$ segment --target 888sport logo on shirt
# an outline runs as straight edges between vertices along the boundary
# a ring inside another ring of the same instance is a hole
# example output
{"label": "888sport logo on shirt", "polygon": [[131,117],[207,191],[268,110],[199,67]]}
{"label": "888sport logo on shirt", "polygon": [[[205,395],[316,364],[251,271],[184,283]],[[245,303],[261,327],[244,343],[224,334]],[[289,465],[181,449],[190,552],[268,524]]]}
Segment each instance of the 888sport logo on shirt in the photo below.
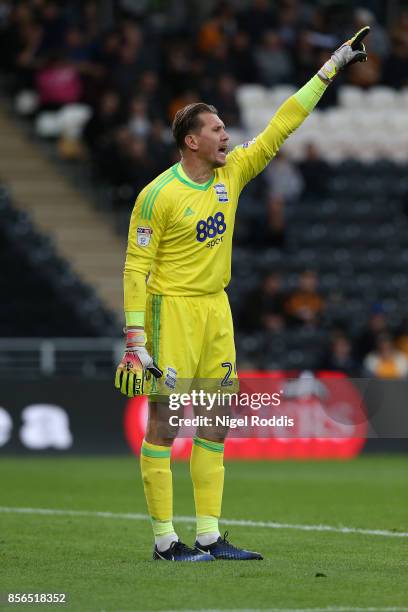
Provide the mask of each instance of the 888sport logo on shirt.
{"label": "888sport logo on shirt", "polygon": [[211,248],[223,241],[223,235],[226,230],[226,225],[224,215],[222,212],[218,212],[213,215],[210,215],[206,220],[202,219],[197,222],[196,229],[196,237],[197,241],[202,243],[208,240],[207,247]]}

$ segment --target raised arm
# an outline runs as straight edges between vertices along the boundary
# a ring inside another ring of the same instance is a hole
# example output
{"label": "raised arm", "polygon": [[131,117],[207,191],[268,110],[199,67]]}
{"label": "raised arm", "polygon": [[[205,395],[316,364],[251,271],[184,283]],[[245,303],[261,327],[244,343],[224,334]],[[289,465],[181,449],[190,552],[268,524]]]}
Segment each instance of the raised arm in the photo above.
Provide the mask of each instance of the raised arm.
{"label": "raised arm", "polygon": [[367,26],[359,31],[356,35],[338,48],[312,79],[281,105],[266,128],[253,140],[237,147],[228,155],[228,162],[239,166],[239,171],[242,187],[250,180],[260,173],[276,154],[278,150],[291,133],[295,131],[312,111],[329,85],[341,69],[358,61],[367,61],[365,46],[361,41],[369,32],[370,28]]}

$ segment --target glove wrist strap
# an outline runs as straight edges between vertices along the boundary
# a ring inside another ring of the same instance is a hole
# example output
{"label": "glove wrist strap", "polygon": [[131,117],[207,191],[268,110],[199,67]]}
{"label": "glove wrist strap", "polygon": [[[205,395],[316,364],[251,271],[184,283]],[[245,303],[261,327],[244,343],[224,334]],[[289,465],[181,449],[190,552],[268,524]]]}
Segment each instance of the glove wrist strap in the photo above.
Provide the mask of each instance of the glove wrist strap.
{"label": "glove wrist strap", "polygon": [[145,337],[144,328],[138,329],[126,329],[126,349],[130,350],[134,350],[136,348],[145,347]]}
{"label": "glove wrist strap", "polygon": [[319,76],[329,83],[333,81],[337,74],[339,69],[334,60],[333,61],[333,55],[320,69],[318,72]]}

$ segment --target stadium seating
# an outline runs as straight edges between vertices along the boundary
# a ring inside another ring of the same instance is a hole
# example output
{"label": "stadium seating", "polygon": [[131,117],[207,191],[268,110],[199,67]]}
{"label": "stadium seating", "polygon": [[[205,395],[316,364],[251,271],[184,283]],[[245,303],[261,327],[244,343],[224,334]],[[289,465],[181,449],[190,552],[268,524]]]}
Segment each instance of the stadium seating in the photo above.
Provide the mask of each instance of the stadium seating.
{"label": "stadium seating", "polygon": [[373,303],[382,303],[391,326],[398,325],[405,313],[405,305],[408,299],[408,277],[406,270],[408,259],[408,221],[405,215],[403,198],[408,192],[408,185],[406,167],[383,160],[370,164],[349,160],[332,166],[328,192],[320,197],[300,201],[289,222],[288,233],[290,237],[289,246],[285,251],[269,248],[259,251],[248,247],[248,235],[239,228],[253,225],[254,210],[259,212],[263,203],[255,200],[256,182],[242,199],[238,216],[238,229],[233,257],[233,273],[229,293],[233,311],[239,328],[245,294],[257,287],[264,272],[279,270],[282,274],[286,292],[294,288],[300,271],[308,266],[319,271],[320,289],[327,303],[322,330],[292,330],[275,333],[238,333],[237,344],[241,362],[262,366],[267,359],[268,367],[297,368],[314,368],[322,355],[328,339],[328,330],[339,324],[353,336],[361,332]]}
{"label": "stadium seating", "polygon": [[[35,131],[38,136],[46,138],[55,138],[62,135],[68,137],[78,139],[81,135],[84,124],[88,120],[92,113],[91,108],[83,104],[69,104],[57,111],[44,111],[39,113],[35,122]],[[18,110],[18,106],[16,102],[16,110]]]}
{"label": "stadium seating", "polygon": [[[296,132],[285,145],[288,155],[296,159],[301,159],[304,154],[305,144],[311,142],[317,145],[323,155],[332,162],[339,162],[349,158],[370,162],[386,157],[399,163],[405,163],[408,159],[407,137],[408,117],[406,110],[408,95],[408,87],[400,91],[384,86],[376,86],[365,92],[360,87],[344,86],[339,89],[339,105],[326,111],[316,110]],[[242,85],[237,96],[248,137],[256,133],[268,123],[272,112],[295,90],[288,86],[279,86],[269,90],[259,85]]]}
{"label": "stadium seating", "polygon": [[118,332],[118,325],[112,315],[105,310],[95,292],[80,281],[73,273],[67,261],[60,259],[55,253],[54,247],[50,239],[38,233],[33,226],[28,215],[13,207],[8,191],[4,186],[0,186],[0,213],[2,220],[0,228],[0,256],[2,263],[2,293],[4,297],[0,306],[0,337],[74,337],[116,336]]}

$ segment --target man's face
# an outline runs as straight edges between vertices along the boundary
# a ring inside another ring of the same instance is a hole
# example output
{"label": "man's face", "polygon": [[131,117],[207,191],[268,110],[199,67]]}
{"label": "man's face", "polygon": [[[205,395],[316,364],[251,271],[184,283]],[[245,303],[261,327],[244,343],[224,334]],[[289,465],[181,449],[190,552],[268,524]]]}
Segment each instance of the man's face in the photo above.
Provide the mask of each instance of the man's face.
{"label": "man's face", "polygon": [[215,114],[204,112],[199,115],[202,125],[201,130],[195,134],[191,134],[192,142],[199,158],[208,163],[214,168],[221,167],[226,164],[226,158],[229,136],[225,130],[225,126],[221,119]]}

